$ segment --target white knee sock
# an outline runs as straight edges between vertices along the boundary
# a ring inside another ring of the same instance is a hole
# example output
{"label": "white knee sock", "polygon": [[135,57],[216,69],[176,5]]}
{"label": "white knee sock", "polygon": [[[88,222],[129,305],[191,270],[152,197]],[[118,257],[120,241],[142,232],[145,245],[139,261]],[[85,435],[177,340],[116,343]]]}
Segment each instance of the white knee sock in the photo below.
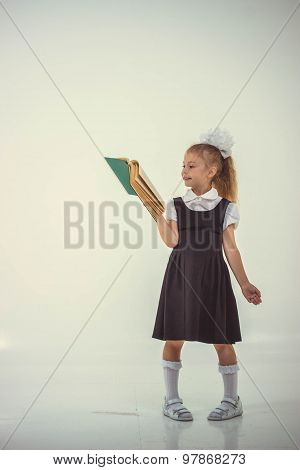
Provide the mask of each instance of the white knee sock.
{"label": "white knee sock", "polygon": [[224,400],[227,396],[228,397],[235,399],[238,397],[237,389],[238,377],[237,371],[240,369],[238,363],[230,365],[221,365],[220,362],[218,367],[219,371],[222,375],[224,384],[224,394],[223,398]]}
{"label": "white knee sock", "polygon": [[174,361],[169,361],[162,359],[163,370],[165,383],[166,395],[167,400],[174,398],[179,398],[178,389],[178,383],[179,371],[182,366],[182,362],[180,359],[178,362]]}

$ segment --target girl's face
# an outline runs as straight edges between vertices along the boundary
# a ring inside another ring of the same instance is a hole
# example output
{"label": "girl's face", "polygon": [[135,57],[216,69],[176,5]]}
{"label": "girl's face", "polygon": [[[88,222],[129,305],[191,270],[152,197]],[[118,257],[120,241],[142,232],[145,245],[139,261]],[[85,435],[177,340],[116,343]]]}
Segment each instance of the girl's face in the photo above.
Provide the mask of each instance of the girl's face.
{"label": "girl's face", "polygon": [[208,169],[203,159],[195,154],[191,153],[190,154],[186,153],[184,157],[183,166],[181,174],[186,186],[193,187],[204,187],[209,185],[214,174],[213,169]]}

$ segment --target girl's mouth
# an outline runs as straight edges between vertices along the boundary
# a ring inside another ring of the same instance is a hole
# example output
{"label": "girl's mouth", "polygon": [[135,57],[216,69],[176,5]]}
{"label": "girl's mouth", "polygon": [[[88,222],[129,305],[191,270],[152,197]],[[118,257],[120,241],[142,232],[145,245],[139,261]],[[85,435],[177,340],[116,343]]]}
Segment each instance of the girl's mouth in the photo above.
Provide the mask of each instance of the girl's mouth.
{"label": "girl's mouth", "polygon": [[185,180],[191,180],[191,178],[182,178]]}

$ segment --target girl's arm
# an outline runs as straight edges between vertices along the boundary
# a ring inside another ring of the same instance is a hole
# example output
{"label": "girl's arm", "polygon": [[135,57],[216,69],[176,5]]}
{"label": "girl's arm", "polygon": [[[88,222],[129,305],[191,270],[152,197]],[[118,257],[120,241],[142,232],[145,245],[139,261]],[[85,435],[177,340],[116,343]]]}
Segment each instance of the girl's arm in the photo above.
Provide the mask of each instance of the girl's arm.
{"label": "girl's arm", "polygon": [[230,224],[223,232],[223,245],[225,254],[229,264],[241,288],[243,294],[249,303],[257,304],[261,303],[261,293],[254,285],[250,283],[245,272],[239,250],[236,244],[234,233],[234,224]]}
{"label": "girl's arm", "polygon": [[167,221],[164,217],[164,215],[160,215],[157,219],[157,224],[160,235],[162,239],[168,247],[172,248],[176,246],[178,244],[179,238],[178,232],[177,221],[173,220],[169,220]]}

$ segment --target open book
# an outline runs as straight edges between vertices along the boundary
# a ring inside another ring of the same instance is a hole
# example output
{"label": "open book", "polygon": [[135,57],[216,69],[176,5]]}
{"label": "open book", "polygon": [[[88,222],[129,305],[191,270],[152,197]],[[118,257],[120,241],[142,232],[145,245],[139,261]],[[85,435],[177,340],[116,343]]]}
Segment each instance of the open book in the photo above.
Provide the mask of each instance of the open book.
{"label": "open book", "polygon": [[165,211],[165,206],[162,198],[159,194],[142,169],[137,160],[130,160],[125,157],[112,158],[104,157],[107,162],[127,192],[132,195],[137,195],[155,220],[156,222],[158,217]]}

